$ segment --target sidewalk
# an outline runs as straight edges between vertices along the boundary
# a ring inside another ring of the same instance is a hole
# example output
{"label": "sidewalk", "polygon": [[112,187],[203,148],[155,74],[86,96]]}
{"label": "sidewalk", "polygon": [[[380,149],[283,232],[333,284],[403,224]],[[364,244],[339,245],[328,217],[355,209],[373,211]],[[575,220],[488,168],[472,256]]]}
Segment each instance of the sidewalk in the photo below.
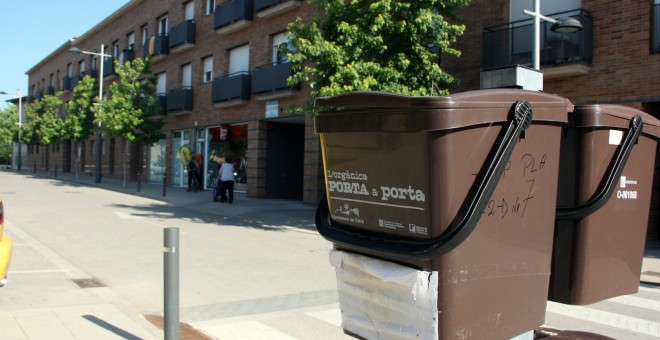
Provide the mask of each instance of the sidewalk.
{"label": "sidewalk", "polygon": [[233,204],[213,202],[211,190],[200,190],[196,192],[188,192],[187,188],[171,187],[165,187],[161,184],[150,184],[142,182],[139,186],[139,192],[137,181],[131,181],[114,178],[103,177],[100,183],[95,183],[95,177],[89,174],[59,173],[40,171],[35,172],[29,171],[23,171],[24,175],[33,176],[41,178],[52,178],[79,185],[92,186],[123,193],[145,197],[165,202],[175,206],[188,209],[202,213],[220,214],[228,220],[238,219],[243,223],[267,221],[269,224],[315,230],[315,216],[316,206],[305,204],[301,201],[280,199],[268,199],[247,197],[245,192],[235,191]]}

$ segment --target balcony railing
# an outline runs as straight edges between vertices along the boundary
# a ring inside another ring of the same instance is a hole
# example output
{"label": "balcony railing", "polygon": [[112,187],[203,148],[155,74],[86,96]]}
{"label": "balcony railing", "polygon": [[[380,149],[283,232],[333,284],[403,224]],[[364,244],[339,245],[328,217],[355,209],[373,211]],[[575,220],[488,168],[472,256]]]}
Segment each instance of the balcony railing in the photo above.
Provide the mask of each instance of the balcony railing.
{"label": "balcony railing", "polygon": [[301,6],[302,2],[301,0],[254,0],[255,11],[258,17],[263,18],[267,18],[292,10]]}
{"label": "balcony railing", "polygon": [[171,29],[169,35],[169,48],[172,53],[176,53],[184,51],[193,47],[195,43],[196,35],[196,25],[194,20],[187,20],[176,26]]}
{"label": "balcony railing", "polygon": [[290,87],[287,83],[287,79],[293,74],[290,63],[276,63],[262,66],[255,68],[252,81],[252,90],[258,100],[269,100],[294,95],[298,92],[299,88],[297,87]]}
{"label": "balcony railing", "polygon": [[216,107],[228,106],[241,104],[247,102],[250,96],[250,76],[249,72],[238,72],[227,76],[215,79],[212,84],[212,100]]}
{"label": "balcony railing", "polygon": [[54,95],[55,93],[55,87],[53,86],[47,86],[45,90],[45,94],[48,95]]}
{"label": "balcony railing", "polygon": [[651,53],[656,54],[660,53],[660,4],[653,5],[653,19],[652,24],[651,45]]}
{"label": "balcony railing", "polygon": [[95,68],[85,71],[81,72],[79,76],[81,80],[86,76],[88,75],[89,76],[92,78],[97,78],[99,73],[99,70]]}
{"label": "balcony railing", "polygon": [[168,93],[167,100],[167,113],[176,113],[180,114],[184,113],[188,113],[192,110],[193,106],[193,91],[192,87],[185,87],[180,89],[172,90]]}
{"label": "balcony railing", "polygon": [[135,51],[131,49],[124,49],[120,55],[119,58],[120,63],[122,64],[126,62],[131,61],[135,58]]}
{"label": "balcony railing", "polygon": [[[591,65],[593,57],[593,20],[590,13],[581,9],[548,15],[553,18],[570,17],[576,17],[582,24],[584,29],[577,33],[570,33],[564,34],[552,32],[550,29],[552,24],[545,22],[541,22],[540,57],[540,63],[542,67],[548,67],[581,64]],[[483,54],[482,69],[486,70],[516,65],[531,65],[532,61],[533,35],[533,24],[531,19],[485,28],[483,34]],[[544,75],[548,76],[544,69]]]}
{"label": "balcony railing", "polygon": [[71,91],[72,90],[77,86],[79,82],[82,78],[79,76],[73,76],[75,77],[71,77],[70,83],[71,87]]}
{"label": "balcony railing", "polygon": [[223,3],[217,6],[214,13],[214,28],[218,34],[223,35],[231,33],[249,26],[252,22],[253,18],[253,0],[232,0]]}
{"label": "balcony railing", "polygon": [[73,90],[72,82],[72,78],[74,77],[67,76],[62,78],[62,84],[61,89],[64,91],[69,91]]}
{"label": "balcony railing", "polygon": [[108,77],[116,75],[115,68],[114,58],[108,58],[104,61],[103,68],[104,66],[103,75],[104,77]]}
{"label": "balcony railing", "polygon": [[152,63],[160,60],[165,56],[169,54],[169,39],[167,34],[161,34],[156,36],[152,36],[145,45],[143,51],[143,57],[151,56]]}

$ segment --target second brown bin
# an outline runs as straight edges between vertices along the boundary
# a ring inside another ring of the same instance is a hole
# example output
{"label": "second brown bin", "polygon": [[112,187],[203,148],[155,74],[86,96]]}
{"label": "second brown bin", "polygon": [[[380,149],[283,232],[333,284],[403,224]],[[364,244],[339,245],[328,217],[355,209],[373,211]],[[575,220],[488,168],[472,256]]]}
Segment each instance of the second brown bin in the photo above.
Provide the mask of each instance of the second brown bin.
{"label": "second brown bin", "polygon": [[582,305],[593,303],[617,296],[636,293],[638,289],[645,242],[655,163],[656,144],[660,134],[660,121],[647,114],[635,109],[618,105],[586,105],[576,106],[564,131],[562,142],[556,229],[554,240],[553,263],[549,299],[557,302]]}
{"label": "second brown bin", "polygon": [[564,98],[542,93],[510,89],[497,89],[468,92],[442,97],[411,97],[379,93],[362,92],[317,99],[316,105],[326,109],[316,117],[316,128],[321,137],[326,184],[327,199],[322,201],[317,211],[317,229],[337,249],[358,253],[428,271],[438,271],[438,308],[437,327],[440,339],[451,339],[469,335],[476,339],[514,337],[543,324],[544,320],[550,272],[561,132],[573,105]]}

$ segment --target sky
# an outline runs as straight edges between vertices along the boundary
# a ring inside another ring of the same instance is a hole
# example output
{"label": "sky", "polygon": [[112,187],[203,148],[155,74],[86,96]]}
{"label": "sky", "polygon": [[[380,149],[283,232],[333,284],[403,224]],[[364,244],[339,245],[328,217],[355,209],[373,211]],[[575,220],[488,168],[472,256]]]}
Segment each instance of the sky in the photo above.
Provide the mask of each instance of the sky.
{"label": "sky", "polygon": [[0,0],[0,90],[9,94],[0,96],[0,109],[5,109],[8,105],[5,101],[12,98],[18,89],[26,96],[28,88],[28,78],[26,72],[71,38],[82,35],[111,14],[129,2],[129,0],[39,0],[26,1],[20,0]]}

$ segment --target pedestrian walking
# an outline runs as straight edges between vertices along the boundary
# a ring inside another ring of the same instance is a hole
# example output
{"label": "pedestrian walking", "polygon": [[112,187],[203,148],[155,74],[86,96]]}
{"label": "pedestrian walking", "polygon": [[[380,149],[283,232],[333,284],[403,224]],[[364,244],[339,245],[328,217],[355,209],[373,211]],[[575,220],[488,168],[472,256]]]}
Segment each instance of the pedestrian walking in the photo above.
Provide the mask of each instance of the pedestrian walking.
{"label": "pedestrian walking", "polygon": [[190,192],[192,187],[192,191],[197,192],[201,187],[201,175],[200,166],[198,162],[195,157],[191,157],[187,164],[188,172],[188,192]]}
{"label": "pedestrian walking", "polygon": [[227,202],[231,204],[233,203],[234,193],[234,179],[235,181],[234,172],[234,167],[231,161],[230,157],[225,157],[224,161],[220,168],[220,180],[221,184],[220,193],[220,202]]}

